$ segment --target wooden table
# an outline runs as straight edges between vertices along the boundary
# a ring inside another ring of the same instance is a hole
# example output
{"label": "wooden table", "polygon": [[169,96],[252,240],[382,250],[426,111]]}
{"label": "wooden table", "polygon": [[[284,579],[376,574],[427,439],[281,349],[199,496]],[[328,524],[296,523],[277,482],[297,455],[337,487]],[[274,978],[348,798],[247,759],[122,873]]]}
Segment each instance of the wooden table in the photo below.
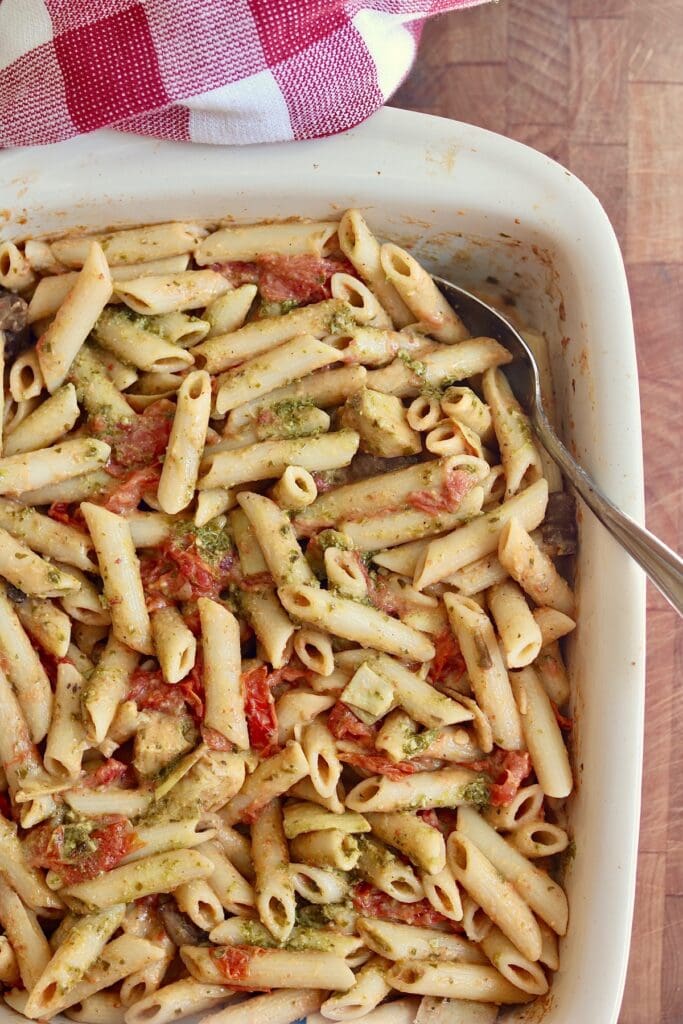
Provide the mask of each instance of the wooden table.
{"label": "wooden table", "polygon": [[[637,336],[645,453],[648,525],[671,545],[681,547],[683,403],[683,1],[674,0],[505,0],[435,19],[426,26],[416,67],[393,100],[395,105],[470,122],[516,138],[556,158],[584,180],[600,198],[612,220],[626,256]],[[683,1020],[683,785],[683,702],[673,697],[683,684],[683,630],[663,600],[651,588],[648,595],[648,662],[646,747],[638,886],[630,969],[620,1024],[680,1024]]]}

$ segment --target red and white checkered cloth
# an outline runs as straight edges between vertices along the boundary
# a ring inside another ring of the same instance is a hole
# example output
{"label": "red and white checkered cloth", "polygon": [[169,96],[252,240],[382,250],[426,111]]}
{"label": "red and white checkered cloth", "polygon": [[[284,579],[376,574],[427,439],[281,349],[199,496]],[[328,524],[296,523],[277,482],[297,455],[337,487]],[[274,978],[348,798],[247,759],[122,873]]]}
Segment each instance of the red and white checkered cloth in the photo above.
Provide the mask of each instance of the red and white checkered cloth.
{"label": "red and white checkered cloth", "polygon": [[241,144],[317,137],[342,131],[364,120],[384,103],[410,70],[424,17],[476,4],[482,0],[0,0],[0,147],[50,143],[106,126],[169,139],[224,144]]}

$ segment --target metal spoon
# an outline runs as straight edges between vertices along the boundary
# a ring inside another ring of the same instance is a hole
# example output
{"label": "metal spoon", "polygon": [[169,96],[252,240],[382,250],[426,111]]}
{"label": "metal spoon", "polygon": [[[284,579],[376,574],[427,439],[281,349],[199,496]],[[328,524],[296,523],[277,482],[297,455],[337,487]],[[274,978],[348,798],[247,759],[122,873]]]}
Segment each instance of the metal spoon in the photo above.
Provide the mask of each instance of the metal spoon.
{"label": "metal spoon", "polygon": [[679,614],[683,615],[683,559],[655,536],[617,508],[573,457],[554,431],[543,408],[538,365],[529,347],[519,333],[502,315],[467,291],[438,276],[433,276],[435,282],[473,335],[493,337],[513,354],[515,360],[506,370],[511,387],[524,408],[539,439],[548,453],[597,518],[639,565]]}

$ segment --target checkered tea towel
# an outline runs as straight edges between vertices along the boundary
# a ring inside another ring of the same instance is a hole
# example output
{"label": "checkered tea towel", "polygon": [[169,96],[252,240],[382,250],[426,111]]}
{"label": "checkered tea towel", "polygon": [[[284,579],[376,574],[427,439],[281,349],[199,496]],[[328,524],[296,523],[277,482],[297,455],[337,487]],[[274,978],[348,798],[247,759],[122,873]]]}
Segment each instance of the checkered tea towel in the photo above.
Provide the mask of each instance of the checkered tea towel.
{"label": "checkered tea towel", "polygon": [[223,144],[242,144],[318,137],[343,131],[373,114],[395,90],[410,69],[425,17],[476,4],[482,0],[0,0],[0,147],[50,143],[106,126],[167,139]]}

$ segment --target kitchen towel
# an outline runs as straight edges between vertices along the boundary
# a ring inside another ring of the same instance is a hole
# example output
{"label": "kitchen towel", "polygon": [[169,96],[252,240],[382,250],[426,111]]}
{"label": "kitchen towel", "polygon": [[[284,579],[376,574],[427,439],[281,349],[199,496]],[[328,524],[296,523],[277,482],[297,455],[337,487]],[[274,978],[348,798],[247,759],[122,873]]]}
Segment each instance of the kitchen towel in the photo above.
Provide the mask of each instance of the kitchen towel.
{"label": "kitchen towel", "polygon": [[477,4],[482,0],[0,0],[0,147],[46,144],[104,127],[175,140],[220,144],[238,144],[306,139],[338,133],[369,117],[395,90],[411,68],[425,17]]}

